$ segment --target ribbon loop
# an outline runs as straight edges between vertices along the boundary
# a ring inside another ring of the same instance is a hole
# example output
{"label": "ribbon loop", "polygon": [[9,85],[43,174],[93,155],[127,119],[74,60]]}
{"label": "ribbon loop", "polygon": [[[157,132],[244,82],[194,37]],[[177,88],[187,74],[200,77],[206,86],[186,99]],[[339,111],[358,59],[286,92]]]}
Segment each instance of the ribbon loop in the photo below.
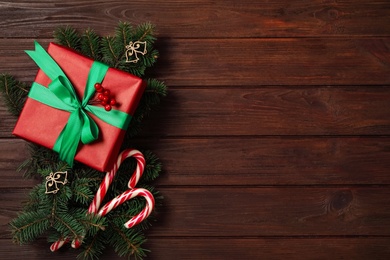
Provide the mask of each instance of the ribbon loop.
{"label": "ribbon loop", "polygon": [[48,89],[55,95],[64,103],[69,105],[76,109],[76,108],[80,107],[80,103],[74,90],[71,84],[68,79],[63,77],[64,76],[59,76],[56,78],[49,84]]}
{"label": "ribbon loop", "polygon": [[99,130],[97,125],[93,119],[84,112],[86,111],[82,110],[81,110],[83,118],[84,123],[84,127],[81,130],[81,141],[83,144],[87,144],[97,139],[98,138]]}
{"label": "ribbon loop", "polygon": [[80,140],[84,144],[90,143],[98,139],[99,133],[99,129],[96,123],[87,112],[94,114],[101,120],[115,127],[126,130],[132,116],[122,111],[113,109],[109,113],[102,108],[87,104],[95,92],[94,84],[102,82],[109,68],[107,65],[96,61],[92,62],[87,81],[81,103],[71,82],[63,71],[53,58],[48,54],[38,42],[35,42],[35,51],[25,51],[52,81],[47,88],[35,82],[32,85],[29,95],[29,97],[51,107],[69,112],[70,114],[68,121],[62,130],[55,143],[53,149],[59,153],[60,159],[65,161],[72,167]]}
{"label": "ribbon loop", "polygon": [[76,153],[77,147],[80,140],[82,127],[83,127],[83,119],[80,109],[75,109],[70,115],[67,123],[61,132],[52,150],[59,152],[60,159],[66,161],[70,164],[67,160],[70,158],[74,158]]}

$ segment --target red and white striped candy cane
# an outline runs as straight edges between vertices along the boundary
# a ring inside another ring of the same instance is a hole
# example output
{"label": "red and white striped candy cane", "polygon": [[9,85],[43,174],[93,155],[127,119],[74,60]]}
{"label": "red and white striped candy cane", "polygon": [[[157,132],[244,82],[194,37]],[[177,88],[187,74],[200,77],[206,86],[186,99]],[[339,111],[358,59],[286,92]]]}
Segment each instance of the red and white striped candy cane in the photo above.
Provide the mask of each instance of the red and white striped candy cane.
{"label": "red and white striped candy cane", "polygon": [[[124,151],[119,155],[116,163],[110,171],[106,173],[105,177],[100,186],[88,210],[88,214],[98,214],[98,210],[100,205],[104,198],[122,162],[126,159],[130,157],[134,157],[137,161],[137,166],[133,174],[128,183],[129,190],[125,191],[123,194],[118,196],[122,202],[117,205],[118,206],[126,201],[139,195],[145,197],[147,201],[147,204],[144,209],[125,224],[126,227],[129,228],[139,223],[149,216],[154,206],[154,200],[153,196],[149,191],[144,189],[139,189],[145,191],[134,192],[133,190],[143,173],[145,165],[145,160],[141,152],[137,150],[133,149],[129,149]],[[62,247],[66,243],[70,241],[67,239],[65,240],[59,240],[53,243],[50,247],[51,251],[55,251]],[[82,241],[78,239],[74,239],[72,243],[72,248],[77,248],[81,245]],[[108,213],[111,209],[115,208],[116,206],[105,212],[104,215],[100,214],[99,215],[103,216]],[[133,191],[133,195],[130,195],[129,191]],[[125,199],[124,194],[128,194]],[[117,198],[115,198],[111,201],[113,201]]]}
{"label": "red and white striped candy cane", "polygon": [[92,213],[96,214],[99,208],[101,203],[105,196],[122,162],[126,159],[130,157],[134,157],[137,161],[137,166],[128,184],[128,186],[130,189],[135,187],[143,173],[145,165],[145,160],[141,152],[137,150],[133,149],[128,149],[130,150],[125,150],[118,156],[118,160],[111,170],[111,171],[107,172],[105,177],[100,186],[89,208],[88,212],[92,214]]}
{"label": "red and white striped candy cane", "polygon": [[60,240],[59,240],[51,244],[50,249],[52,252],[56,251],[60,248],[65,244],[69,242],[69,240],[67,239],[62,239]]}
{"label": "red and white striped candy cane", "polygon": [[145,208],[138,214],[130,219],[129,221],[124,224],[126,228],[130,228],[138,224],[147,218],[153,210],[155,201],[153,195],[148,190],[141,188],[135,189],[130,189],[121,194],[110,201],[103,206],[97,214],[101,216],[104,216],[117,207],[127,201],[135,197],[140,196],[144,197],[147,203]]}

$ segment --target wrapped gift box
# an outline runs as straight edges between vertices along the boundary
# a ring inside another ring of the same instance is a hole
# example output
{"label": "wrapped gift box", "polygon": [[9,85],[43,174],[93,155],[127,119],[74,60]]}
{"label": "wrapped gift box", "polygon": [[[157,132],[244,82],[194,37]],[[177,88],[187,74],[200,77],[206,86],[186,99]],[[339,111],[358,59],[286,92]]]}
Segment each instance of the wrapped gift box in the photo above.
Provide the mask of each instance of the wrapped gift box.
{"label": "wrapped gift box", "polygon": [[[52,149],[58,137],[68,120],[70,113],[66,111],[61,110],[51,107],[31,98],[27,98],[26,102],[12,134],[48,148]],[[93,115],[89,114],[96,123],[99,129],[99,135],[98,139],[88,144],[79,144],[75,159],[76,160],[100,171],[108,171],[116,160],[125,134],[125,129],[120,129],[105,122]],[[146,87],[142,79],[130,74],[113,68],[109,68],[101,85],[110,90],[118,104],[115,109],[122,111],[131,115],[133,114]],[[94,61],[67,48],[54,43],[50,43],[47,51],[61,68],[71,82],[80,100],[83,96],[90,69]],[[40,84],[47,87],[52,80],[39,68],[35,81]]]}

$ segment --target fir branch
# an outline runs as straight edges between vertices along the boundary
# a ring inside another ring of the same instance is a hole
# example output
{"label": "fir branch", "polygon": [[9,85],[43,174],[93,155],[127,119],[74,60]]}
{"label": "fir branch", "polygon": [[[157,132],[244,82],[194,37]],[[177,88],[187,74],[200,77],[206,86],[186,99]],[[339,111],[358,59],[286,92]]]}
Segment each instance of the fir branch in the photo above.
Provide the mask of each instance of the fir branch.
{"label": "fir branch", "polygon": [[12,233],[14,242],[20,244],[24,244],[34,240],[46,231],[50,226],[50,222],[48,216],[44,212],[36,211],[31,212],[25,212],[17,217],[10,222],[10,225],[12,229]]}
{"label": "fir branch", "polygon": [[81,52],[85,55],[95,60],[101,61],[102,57],[100,52],[101,38],[97,35],[95,31],[91,29],[87,29],[82,36],[81,41]]}
{"label": "fir branch", "polygon": [[80,220],[86,227],[88,236],[95,236],[98,232],[103,231],[105,230],[107,225],[106,222],[106,218],[102,217],[98,215],[92,214],[87,214],[85,218]]}
{"label": "fir branch", "polygon": [[18,116],[22,110],[29,91],[29,87],[27,87],[27,84],[18,81],[10,75],[6,74],[0,74],[0,92],[2,92],[4,99],[10,113],[16,116]]}
{"label": "fir branch", "polygon": [[41,146],[31,143],[30,142],[28,148],[30,151],[31,157],[25,161],[19,166],[18,171],[22,171],[25,177],[30,177],[39,176],[39,169],[56,169],[59,162],[59,158],[58,153],[45,147]]}
{"label": "fir branch", "polygon": [[101,46],[103,56],[102,58],[104,62],[108,64],[109,66],[114,67],[118,59],[118,55],[114,49],[115,41],[114,37],[108,36],[103,38],[102,39],[102,48]]}
{"label": "fir branch", "polygon": [[[167,89],[166,85],[162,82],[156,79],[148,79],[147,82],[147,88],[145,92],[145,94],[146,98],[150,98],[149,99],[153,98],[152,103],[151,105],[155,105],[159,104],[160,100],[161,97],[165,97],[167,94]],[[149,101],[150,102],[152,100],[149,100]]]}
{"label": "fir branch", "polygon": [[52,216],[54,221],[53,220],[52,227],[54,228],[65,237],[77,238],[82,237],[85,231],[84,226],[78,221],[71,215],[71,214],[68,213],[64,214],[55,214]]}
{"label": "fir branch", "polygon": [[36,186],[32,188],[31,192],[29,194],[29,199],[26,203],[23,208],[23,211],[26,212],[38,211],[39,207],[39,205],[42,201],[41,198],[40,193],[42,190],[42,185],[36,185]]}
{"label": "fir branch", "polygon": [[77,257],[77,259],[90,260],[99,259],[100,255],[104,252],[103,251],[106,247],[105,238],[102,236],[95,235],[94,237],[93,235],[91,240],[89,236],[84,242],[83,245],[83,250]]}
{"label": "fir branch", "polygon": [[[36,173],[40,175],[41,177],[45,178],[51,174],[49,173],[62,171],[61,172],[72,170],[71,169],[71,168],[67,163],[63,161],[60,161],[56,163],[55,166],[49,167],[48,167],[45,165],[42,166],[44,167],[40,167],[36,169]],[[56,170],[53,170],[54,169]]]}
{"label": "fir branch", "polygon": [[123,220],[119,218],[119,226],[118,223],[118,219],[114,219],[117,221],[110,221],[109,223],[110,231],[107,231],[108,236],[108,242],[114,249],[117,254],[122,257],[126,255],[141,259],[146,256],[145,251],[141,246],[146,240],[143,234],[137,232],[133,229],[127,229],[121,224]]}
{"label": "fir branch", "polygon": [[147,23],[139,24],[136,29],[135,36],[139,41],[147,41],[151,44],[153,44],[156,39],[156,38],[154,35],[155,26],[152,23],[146,22]]}
{"label": "fir branch", "polygon": [[73,27],[69,26],[64,26],[66,27],[61,27],[57,28],[54,32],[54,37],[57,43],[66,46],[75,50],[80,51],[80,47],[81,37],[79,34]]}
{"label": "fir branch", "polygon": [[[124,61],[124,60],[126,53],[126,47],[129,43],[129,42],[134,40],[134,37],[132,36],[133,32],[132,33],[133,29],[132,26],[128,23],[124,22],[120,22],[117,27],[116,30],[115,43],[121,51],[117,58],[116,62],[114,66],[116,68],[123,69],[123,65],[126,65]],[[136,75],[138,74],[133,74]]]}
{"label": "fir branch", "polygon": [[162,165],[157,156],[152,152],[148,150],[148,151],[143,152],[144,156],[146,160],[146,165],[144,173],[141,180],[140,179],[140,183],[145,183],[150,182],[156,179],[159,175],[162,169]]}
{"label": "fir branch", "polygon": [[116,42],[118,45],[122,45],[124,48],[132,39],[133,41],[132,34],[133,29],[131,25],[131,24],[124,22],[119,22],[119,23],[115,31],[116,31]]}
{"label": "fir branch", "polygon": [[147,117],[153,109],[159,105],[161,98],[167,96],[167,89],[166,85],[162,82],[155,79],[147,79],[147,87],[134,114],[128,129],[126,133],[126,137],[124,141],[123,146],[127,146],[130,141],[132,137],[136,136],[142,129],[141,128],[142,123],[145,117]]}
{"label": "fir branch", "polygon": [[146,41],[147,45],[147,54],[145,55],[140,56],[140,61],[139,59],[140,66],[144,67],[144,71],[147,68],[151,67],[156,61],[159,55],[158,51],[154,49],[154,43],[156,39],[154,31],[154,25],[150,23],[144,23],[139,25],[138,25],[135,31],[134,36],[134,37],[140,41]]}
{"label": "fir branch", "polygon": [[159,52],[156,50],[154,49],[150,51],[149,50],[148,55],[141,56],[141,60],[145,67],[152,67],[157,60],[157,59],[159,56]]}
{"label": "fir branch", "polygon": [[[132,74],[140,77],[144,75],[146,69],[154,64],[158,56],[158,52],[153,49],[153,44],[156,39],[154,35],[154,26],[150,23],[146,23],[138,25],[134,30],[129,23],[120,23],[117,28],[116,38],[116,44],[118,47],[120,55],[118,57],[114,67],[128,72]],[[147,54],[138,56],[140,60],[136,63],[128,63],[125,61],[126,49],[127,44],[131,41],[146,41]]]}
{"label": "fir branch", "polygon": [[94,195],[91,189],[90,188],[92,183],[90,183],[92,179],[86,178],[80,178],[82,179],[77,179],[73,181],[71,186],[73,191],[74,191],[73,194],[75,202],[88,206],[91,201],[92,201]]}
{"label": "fir branch", "polygon": [[136,76],[141,77],[145,74],[146,68],[146,67],[141,64],[141,62],[138,63],[140,64],[135,65],[132,63],[126,63],[126,61],[125,60],[121,60],[116,65],[118,69],[125,71]]}
{"label": "fir branch", "polygon": [[90,202],[93,197],[93,194],[88,187],[82,186],[75,186],[75,191],[73,195],[75,196],[75,202],[78,202],[82,204],[86,205]]}

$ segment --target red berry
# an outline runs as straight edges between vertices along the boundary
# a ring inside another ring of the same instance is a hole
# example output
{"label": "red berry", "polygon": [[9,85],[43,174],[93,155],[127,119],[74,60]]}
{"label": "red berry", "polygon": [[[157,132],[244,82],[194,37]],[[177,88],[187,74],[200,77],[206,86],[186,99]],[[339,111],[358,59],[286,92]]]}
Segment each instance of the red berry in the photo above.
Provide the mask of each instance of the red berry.
{"label": "red berry", "polygon": [[94,87],[95,87],[96,90],[101,89],[99,88],[103,88],[102,87],[101,83],[95,83]]}
{"label": "red berry", "polygon": [[109,96],[110,94],[110,90],[106,89],[105,91],[104,89],[103,95],[105,96]]}
{"label": "red berry", "polygon": [[110,106],[112,105],[106,104],[108,105],[104,105],[106,106],[104,107],[106,111],[110,111],[112,107]]}
{"label": "red berry", "polygon": [[98,89],[95,90],[99,93],[102,93],[105,89],[102,87]]}
{"label": "red berry", "polygon": [[109,97],[107,96],[103,96],[102,100],[106,102],[109,102]]}
{"label": "red berry", "polygon": [[107,105],[108,102],[103,100],[99,103],[102,103],[100,104],[104,106]]}
{"label": "red berry", "polygon": [[116,105],[116,101],[113,97],[110,101],[110,105],[115,106]]}
{"label": "red berry", "polygon": [[100,94],[96,97],[100,100],[103,100],[104,97],[103,94]]}

